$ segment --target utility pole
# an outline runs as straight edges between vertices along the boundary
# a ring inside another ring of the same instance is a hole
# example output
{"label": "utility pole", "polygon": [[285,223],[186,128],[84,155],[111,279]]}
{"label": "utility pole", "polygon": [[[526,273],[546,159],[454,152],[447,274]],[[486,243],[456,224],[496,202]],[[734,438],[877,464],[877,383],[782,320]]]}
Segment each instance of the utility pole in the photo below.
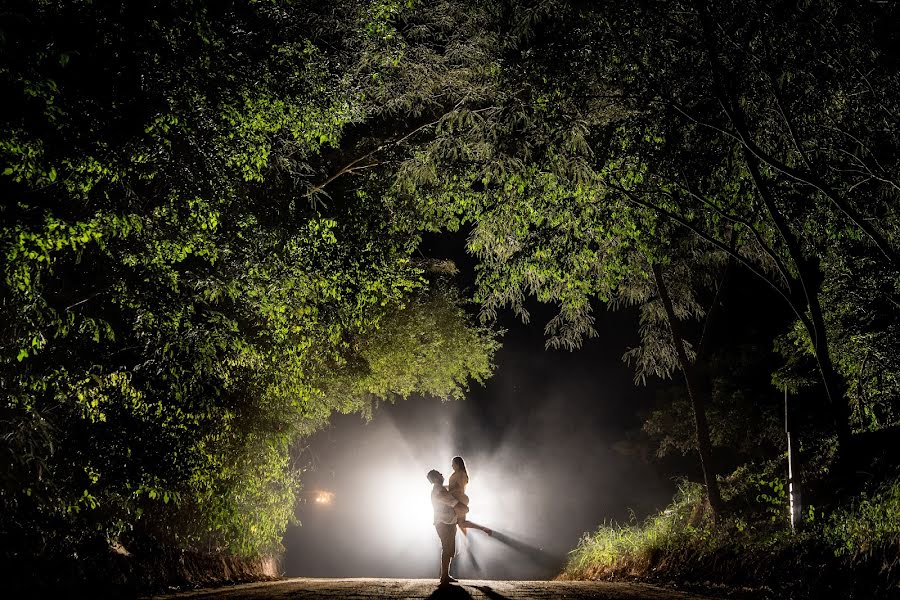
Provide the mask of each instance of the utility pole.
{"label": "utility pole", "polygon": [[801,525],[802,508],[800,494],[799,462],[798,457],[799,446],[794,429],[795,424],[789,406],[789,398],[787,386],[784,385],[785,429],[787,440],[788,475],[788,491],[791,531],[796,531]]}

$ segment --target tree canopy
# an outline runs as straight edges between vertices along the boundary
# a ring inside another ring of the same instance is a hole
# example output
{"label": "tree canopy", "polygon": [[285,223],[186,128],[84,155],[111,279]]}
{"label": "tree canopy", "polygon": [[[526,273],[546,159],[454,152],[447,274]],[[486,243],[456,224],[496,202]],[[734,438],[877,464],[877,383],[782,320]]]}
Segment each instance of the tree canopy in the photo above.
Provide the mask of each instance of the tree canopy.
{"label": "tree canopy", "polygon": [[[453,399],[490,374],[497,335],[468,317],[463,299],[439,267],[413,255],[418,239],[412,216],[384,203],[382,175],[367,176],[361,186],[324,185],[330,169],[369,141],[357,125],[372,122],[386,128],[428,107],[418,98],[440,92],[430,76],[397,93],[408,73],[395,63],[414,50],[395,40],[398,4],[310,6],[291,3],[154,3],[123,7],[86,3],[29,3],[7,18],[2,33],[3,95],[10,100],[0,144],[3,165],[2,245],[4,253],[2,367],[5,472],[2,490],[4,548],[39,549],[54,535],[61,552],[72,551],[66,536],[106,538],[253,554],[277,548],[300,485],[290,450],[297,438],[323,425],[333,411],[367,413],[375,400],[389,401],[418,393]],[[455,67],[438,58],[418,64],[440,78]]]}
{"label": "tree canopy", "polygon": [[[0,533],[13,546],[37,553],[53,535],[68,550],[89,537],[254,554],[277,548],[300,484],[290,448],[337,412],[369,414],[374,403],[421,394],[455,399],[489,376],[499,339],[491,321],[505,308],[528,320],[527,298],[558,306],[558,316],[545,324],[549,346],[573,350],[595,332],[592,313],[599,305],[640,307],[642,344],[626,353],[641,379],[680,375],[686,382],[694,431],[662,431],[668,445],[699,451],[712,504],[717,504],[714,446],[729,438],[721,429],[736,392],[705,384],[728,359],[703,347],[727,272],[742,271],[772,292],[759,301],[782,305],[794,321],[773,340],[784,357],[773,378],[795,390],[814,385],[831,425],[817,434],[846,446],[853,434],[897,424],[900,258],[897,8],[891,3],[663,2],[262,1],[105,3],[47,1],[9,6],[0,29],[0,89],[7,101],[0,132],[0,248],[3,254],[0,351],[3,446]],[[425,232],[467,231],[467,250],[479,260],[474,296],[482,321],[470,317],[465,293],[453,287],[452,266],[417,253]],[[648,429],[665,430],[666,415],[656,414]]]}

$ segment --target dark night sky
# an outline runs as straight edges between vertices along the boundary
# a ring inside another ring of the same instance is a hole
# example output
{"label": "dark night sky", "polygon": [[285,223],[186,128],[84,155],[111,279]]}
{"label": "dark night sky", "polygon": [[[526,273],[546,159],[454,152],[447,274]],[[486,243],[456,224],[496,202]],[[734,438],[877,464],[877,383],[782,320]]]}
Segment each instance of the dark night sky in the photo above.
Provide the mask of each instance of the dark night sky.
{"label": "dark night sky", "polygon": [[[304,477],[305,490],[325,489],[335,492],[334,506],[323,507],[312,502],[302,503],[298,515],[304,525],[288,529],[284,569],[289,576],[434,576],[437,540],[430,523],[429,486],[424,476],[430,467],[449,475],[449,461],[456,452],[467,458],[470,474],[471,520],[481,522],[539,550],[522,552],[473,532],[458,564],[462,577],[529,578],[552,576],[582,533],[607,520],[627,521],[631,509],[640,518],[668,503],[675,484],[636,456],[623,452],[621,442],[641,425],[640,414],[652,404],[654,390],[632,385],[632,370],[620,360],[625,348],[638,342],[636,316],[633,312],[608,312],[602,307],[596,313],[599,335],[576,352],[544,350],[543,324],[553,313],[551,308],[534,305],[531,325],[523,325],[508,313],[500,324],[508,330],[496,359],[496,372],[484,387],[474,386],[466,401],[450,402],[418,397],[379,407],[370,423],[354,415],[336,415],[330,427],[311,438],[306,453],[311,469]],[[471,285],[473,261],[460,254],[461,238],[433,240],[423,248],[429,256],[453,256],[461,269],[460,284]]]}

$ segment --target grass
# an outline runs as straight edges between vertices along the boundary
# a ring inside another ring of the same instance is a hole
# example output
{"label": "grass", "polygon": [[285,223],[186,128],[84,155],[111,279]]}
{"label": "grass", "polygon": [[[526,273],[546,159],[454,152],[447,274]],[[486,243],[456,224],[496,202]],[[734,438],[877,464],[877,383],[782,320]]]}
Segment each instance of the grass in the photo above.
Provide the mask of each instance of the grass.
{"label": "grass", "polygon": [[706,537],[706,523],[701,514],[703,488],[699,485],[682,482],[672,504],[663,511],[641,523],[633,522],[626,524],[613,523],[601,525],[595,532],[584,535],[575,549],[570,554],[564,574],[572,579],[591,578],[613,573],[626,573],[636,575],[644,573],[652,566],[653,559],[661,553],[673,553]]}
{"label": "grass", "polygon": [[785,524],[768,518],[742,516],[732,512],[713,526],[705,509],[702,486],[682,482],[671,506],[642,522],[604,524],[592,533],[585,534],[572,552],[561,578],[569,579],[638,579],[671,581],[683,584],[719,584],[735,587],[768,588],[795,598],[819,597],[823,594],[837,594],[849,598],[893,597],[900,593],[900,478],[886,484],[870,495],[861,495],[837,508],[829,515],[815,514],[799,533],[793,534]]}

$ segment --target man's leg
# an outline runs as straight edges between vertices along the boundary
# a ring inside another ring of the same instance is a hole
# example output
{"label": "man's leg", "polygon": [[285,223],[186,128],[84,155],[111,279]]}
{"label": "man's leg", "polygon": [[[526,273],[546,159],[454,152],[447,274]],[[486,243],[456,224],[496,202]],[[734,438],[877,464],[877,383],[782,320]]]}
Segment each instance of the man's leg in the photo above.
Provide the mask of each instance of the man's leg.
{"label": "man's leg", "polygon": [[453,555],[445,549],[442,548],[441,563],[441,574],[440,576],[441,582],[450,582],[449,568],[452,561]]}
{"label": "man's leg", "polygon": [[455,536],[456,524],[437,524],[436,527],[441,543],[441,566],[440,579],[442,583],[449,583],[451,580],[449,572],[450,565],[455,552]]}

